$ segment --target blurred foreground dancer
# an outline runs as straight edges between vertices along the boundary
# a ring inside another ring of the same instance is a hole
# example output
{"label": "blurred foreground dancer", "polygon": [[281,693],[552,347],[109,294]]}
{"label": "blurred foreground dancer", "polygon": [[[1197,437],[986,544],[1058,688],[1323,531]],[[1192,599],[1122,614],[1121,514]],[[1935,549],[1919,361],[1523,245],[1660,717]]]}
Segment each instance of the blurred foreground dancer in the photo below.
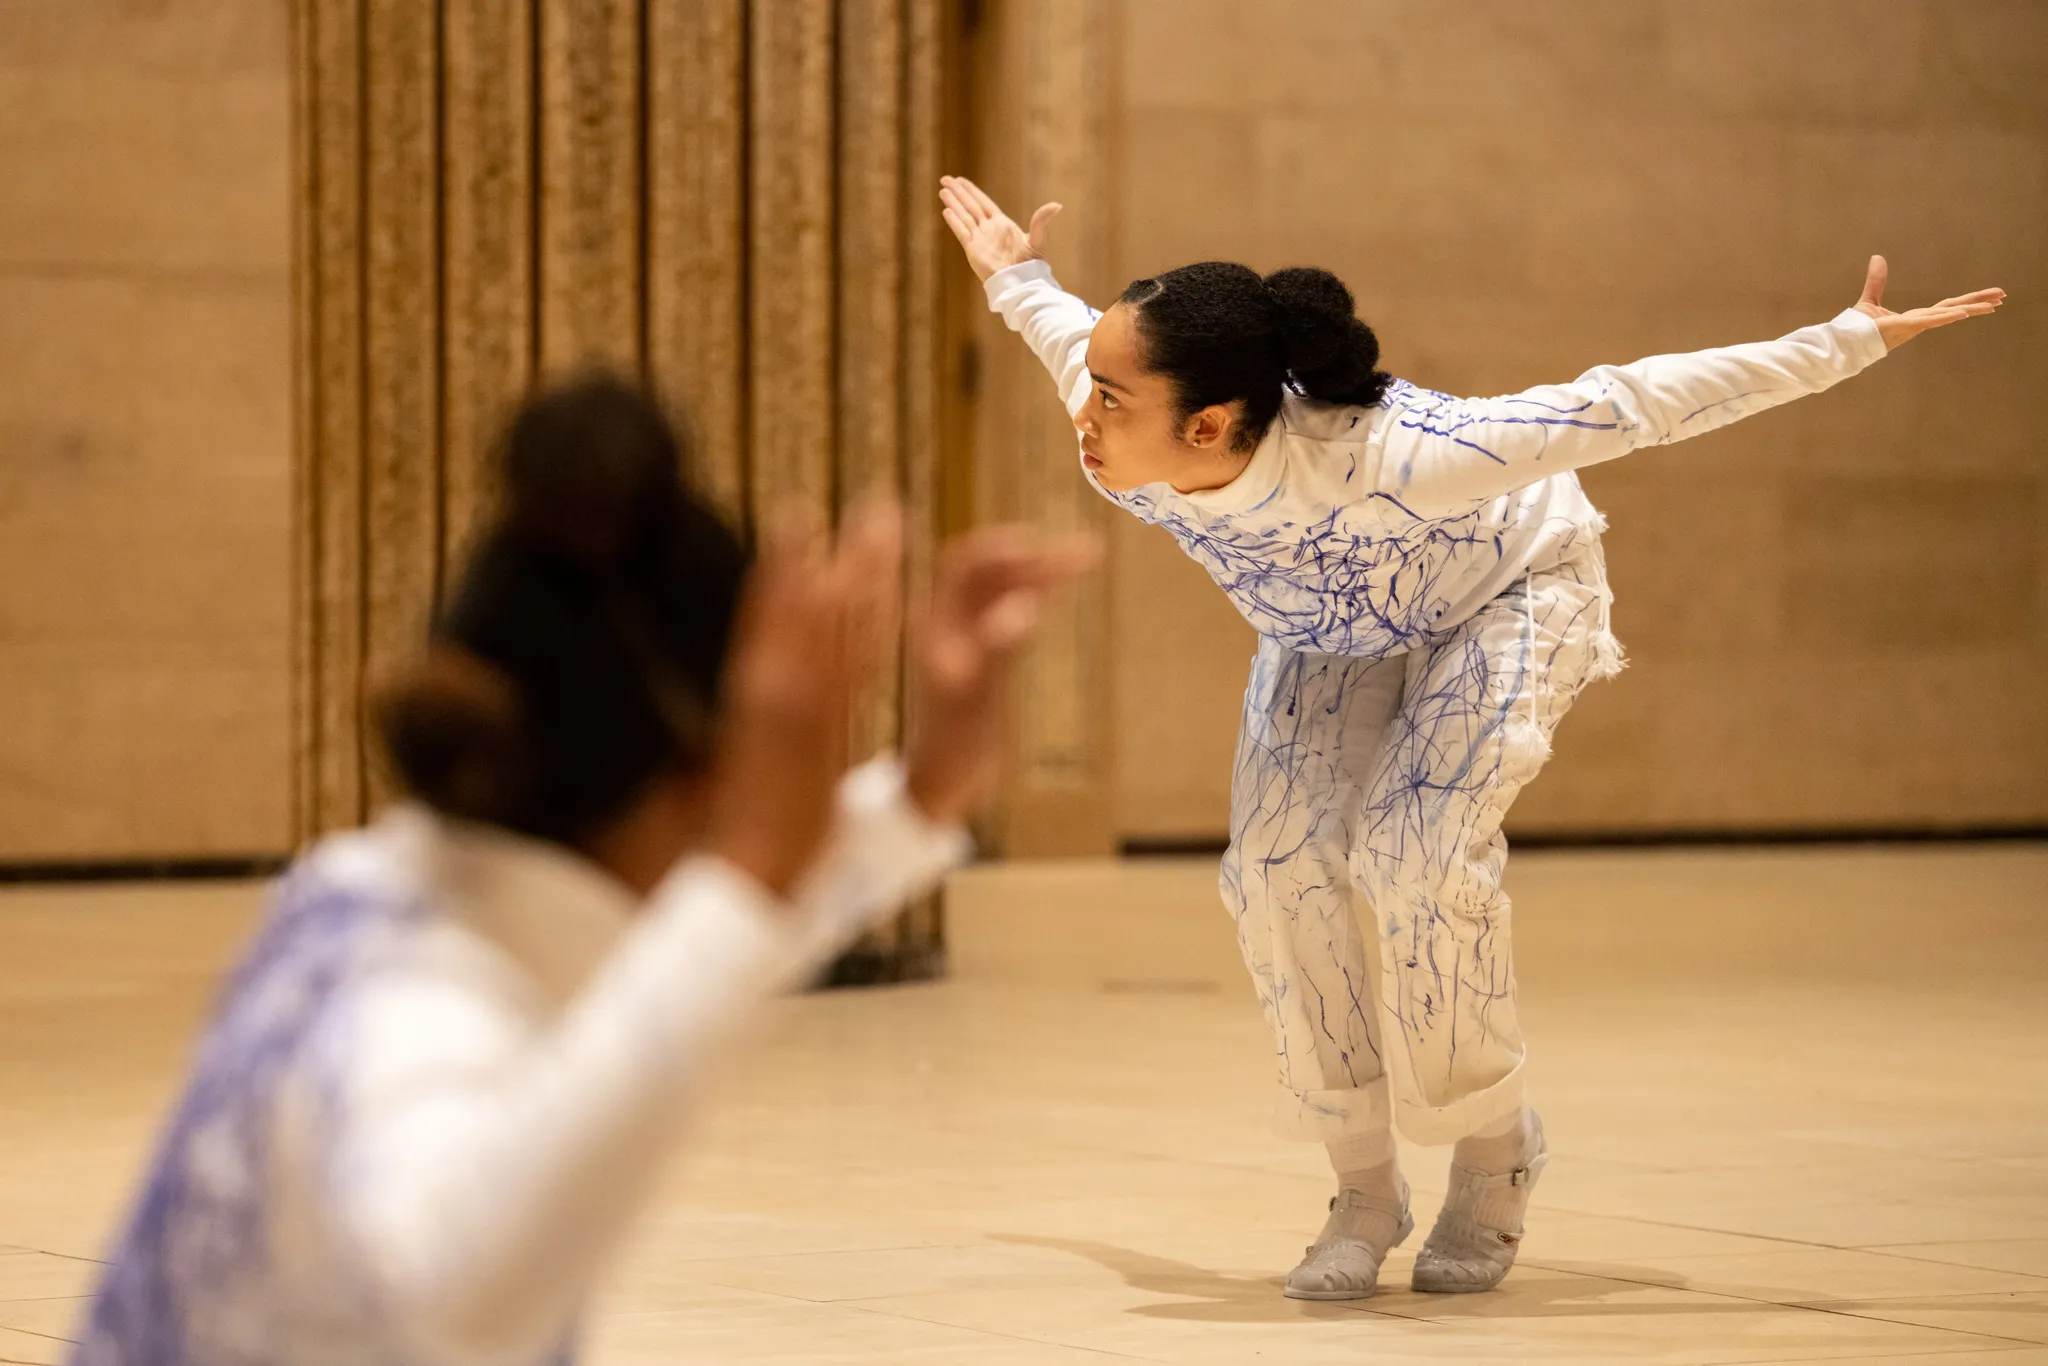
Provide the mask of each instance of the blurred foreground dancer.
{"label": "blurred foreground dancer", "polygon": [[1285,1282],[1289,1297],[1338,1301],[1372,1294],[1385,1256],[1414,1226],[1393,1131],[1425,1144],[1454,1144],[1446,1199],[1414,1264],[1413,1288],[1449,1294],[1493,1289],[1514,1264],[1532,1188],[1548,1160],[1542,1124],[1528,1105],[1504,873],[1504,814],[1547,759],[1555,729],[1583,687],[1620,669],[1600,535],[1606,523],[1582,492],[1576,469],[1704,433],[1845,381],[1923,331],[1994,312],[2005,293],[1984,289],[1902,313],[1883,307],[1886,263],[1872,257],[1861,299],[1833,319],[1770,341],[1594,368],[1574,381],[1488,399],[1454,398],[1389,377],[1349,290],[1329,271],[1298,267],[1263,276],[1240,263],[1200,262],[1133,282],[1105,312],[1060,289],[1041,252],[1056,204],[1019,226],[970,180],[946,179],[943,211],[997,310],[1051,371],[1078,433],[1083,477],[1121,509],[1167,530],[1219,585],[1259,635],[1243,710],[1221,891],[1274,1037],[1282,1134],[1325,1143],[1340,1186],[1321,1235]]}
{"label": "blurred foreground dancer", "polygon": [[622,384],[591,379],[534,400],[515,420],[504,448],[505,508],[466,564],[420,671],[387,697],[380,718],[394,765],[414,797],[365,830],[325,839],[287,874],[266,927],[228,985],[73,1358],[83,1366],[311,1366],[562,1362],[573,1357],[575,1317],[601,1261],[618,1239],[711,1061],[764,997],[811,974],[857,933],[933,882],[967,847],[959,824],[990,783],[999,749],[1001,683],[1045,591],[1072,572],[1078,557],[989,532],[949,547],[911,652],[922,724],[905,765],[881,758],[843,774],[843,722],[864,667],[888,654],[899,537],[889,514],[867,516],[834,547],[815,537],[784,538],[751,570],[737,537],[684,489],[677,439],[652,403]]}

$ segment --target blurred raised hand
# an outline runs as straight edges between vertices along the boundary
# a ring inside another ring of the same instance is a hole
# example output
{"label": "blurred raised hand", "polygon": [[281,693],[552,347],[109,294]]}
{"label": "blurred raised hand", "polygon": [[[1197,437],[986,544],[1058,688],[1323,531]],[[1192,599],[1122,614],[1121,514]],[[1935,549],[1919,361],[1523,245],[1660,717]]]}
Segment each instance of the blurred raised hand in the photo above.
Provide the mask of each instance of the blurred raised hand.
{"label": "blurred raised hand", "polygon": [[916,707],[907,759],[909,796],[931,820],[957,824],[992,792],[1002,765],[1007,687],[1018,652],[1038,622],[1046,596],[1090,567],[1100,554],[1095,539],[1081,536],[1043,544],[1020,527],[993,527],[965,534],[941,550],[931,601],[913,616],[909,644]]}
{"label": "blurred raised hand", "polygon": [[835,541],[815,525],[786,518],[771,535],[751,572],[730,656],[712,783],[709,849],[778,894],[786,893],[819,853],[833,814],[837,785],[847,763],[846,730],[853,700],[871,669],[894,652],[879,648],[895,631],[901,549],[900,513],[878,502],[855,514]]}

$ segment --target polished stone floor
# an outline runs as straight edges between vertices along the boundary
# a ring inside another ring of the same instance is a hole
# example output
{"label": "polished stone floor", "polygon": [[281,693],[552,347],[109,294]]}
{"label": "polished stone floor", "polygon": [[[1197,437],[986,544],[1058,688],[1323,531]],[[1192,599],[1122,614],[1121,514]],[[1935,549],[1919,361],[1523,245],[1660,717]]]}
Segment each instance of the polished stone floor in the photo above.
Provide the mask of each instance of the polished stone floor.
{"label": "polished stone floor", "polygon": [[[730,1068],[590,1319],[592,1362],[1378,1363],[1403,1361],[2048,1363],[2048,849],[2021,844],[1878,849],[1542,853],[1518,856],[1510,875],[1536,1092],[1554,1147],[1519,1269],[1496,1294],[1442,1299],[1410,1294],[1398,1252],[1381,1296],[1353,1306],[1284,1301],[1277,1282],[1319,1225],[1329,1185],[1318,1154],[1268,1137],[1268,1046],[1202,861],[993,865],[963,873],[949,892],[954,974],[945,984],[806,997],[779,1004],[762,1036]],[[217,972],[249,927],[260,887],[188,885],[0,892],[0,1361],[56,1362]],[[1425,1228],[1442,1188],[1443,1151],[1403,1150]]]}

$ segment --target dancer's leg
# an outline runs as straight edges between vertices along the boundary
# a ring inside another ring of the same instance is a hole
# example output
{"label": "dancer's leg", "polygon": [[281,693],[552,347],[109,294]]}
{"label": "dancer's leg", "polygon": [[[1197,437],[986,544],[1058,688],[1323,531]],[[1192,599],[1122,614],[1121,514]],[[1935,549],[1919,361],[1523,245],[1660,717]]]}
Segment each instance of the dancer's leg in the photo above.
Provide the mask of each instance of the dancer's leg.
{"label": "dancer's leg", "polygon": [[1402,1132],[1425,1143],[1459,1142],[1447,1205],[1416,1267],[1418,1289],[1489,1289],[1512,1263],[1531,1182],[1543,1164],[1541,1126],[1523,1103],[1523,1045],[1516,1007],[1508,900],[1500,885],[1508,848],[1499,826],[1514,797],[1547,758],[1551,735],[1584,683],[1618,668],[1618,652],[1608,627],[1608,596],[1597,544],[1559,566],[1532,574],[1436,644],[1409,657],[1402,704],[1365,795],[1358,871],[1377,912],[1382,942],[1382,986]]}
{"label": "dancer's leg", "polygon": [[1279,1068],[1278,1127],[1284,1136],[1325,1141],[1340,1187],[1322,1236],[1288,1281],[1287,1294],[1302,1298],[1355,1298],[1371,1293],[1385,1252],[1407,1231],[1406,1189],[1397,1171],[1371,959],[1358,912],[1349,863],[1363,781],[1398,697],[1401,665],[1296,653],[1262,642],[1251,673],[1233,788],[1232,844],[1222,866],[1222,894],[1274,1038]]}
{"label": "dancer's leg", "polygon": [[1363,783],[1399,697],[1400,664],[1293,652],[1261,639],[1248,686],[1233,782],[1230,846],[1221,866],[1220,890],[1276,1045],[1280,1092],[1276,1099],[1276,1127],[1283,1137],[1326,1142],[1386,1131],[1391,1115],[1368,952],[1349,868]]}
{"label": "dancer's leg", "polygon": [[1527,576],[1442,640],[1407,656],[1404,695],[1364,797],[1358,849],[1358,874],[1379,919],[1383,999],[1400,1096],[1396,1106],[1402,1133],[1423,1143],[1447,1143],[1504,1122],[1523,1106],[1523,1056],[1509,934],[1510,904],[1500,885],[1508,850],[1500,823],[1516,795],[1548,757],[1551,735],[1585,682],[1615,670],[1619,655],[1608,628],[1607,591],[1596,544],[1565,564]]}

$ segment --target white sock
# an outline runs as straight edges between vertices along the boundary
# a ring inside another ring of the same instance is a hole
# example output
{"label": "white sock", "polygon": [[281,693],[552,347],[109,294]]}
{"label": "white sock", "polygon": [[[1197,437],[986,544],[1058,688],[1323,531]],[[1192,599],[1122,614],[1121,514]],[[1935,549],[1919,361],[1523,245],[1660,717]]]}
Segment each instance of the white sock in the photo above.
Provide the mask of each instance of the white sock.
{"label": "white sock", "polygon": [[[1341,1190],[1351,1190],[1394,1203],[1401,1202],[1403,1194],[1398,1169],[1394,1136],[1390,1130],[1348,1136],[1331,1141],[1326,1146]],[[1399,1219],[1393,1215],[1376,1211],[1362,1215],[1361,1234],[1383,1255],[1398,1235]]]}
{"label": "white sock", "polygon": [[[1506,1119],[1458,1141],[1452,1158],[1459,1166],[1490,1175],[1504,1175],[1520,1168],[1537,1155],[1538,1135],[1533,1112],[1524,1107]],[[1519,1228],[1521,1207],[1526,1203],[1526,1192],[1511,1187],[1485,1192],[1474,1215],[1479,1222],[1492,1228]]]}
{"label": "white sock", "polygon": [[1514,1171],[1535,1155],[1536,1133],[1533,1114],[1526,1106],[1504,1119],[1457,1141],[1452,1161],[1471,1170],[1490,1175],[1500,1175]]}
{"label": "white sock", "polygon": [[1340,1187],[1374,1195],[1398,1196],[1395,1138],[1390,1129],[1346,1136],[1326,1143],[1332,1167],[1338,1176]]}

